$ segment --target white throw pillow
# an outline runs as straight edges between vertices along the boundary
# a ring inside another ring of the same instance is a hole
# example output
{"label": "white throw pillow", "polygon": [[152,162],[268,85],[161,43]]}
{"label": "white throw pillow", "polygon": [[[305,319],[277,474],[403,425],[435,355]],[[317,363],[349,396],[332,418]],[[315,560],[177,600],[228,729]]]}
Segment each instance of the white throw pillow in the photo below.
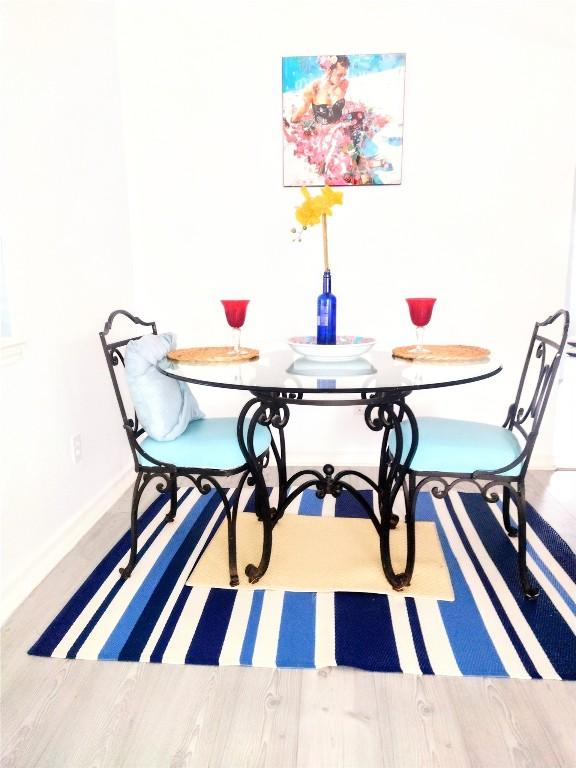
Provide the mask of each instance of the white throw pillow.
{"label": "white throw pillow", "polygon": [[204,417],[193,394],[185,383],[166,376],[157,368],[158,364],[164,367],[169,364],[166,358],[167,353],[175,347],[175,336],[170,333],[147,335],[126,345],[125,368],[128,387],[139,421],[151,438],[160,441],[168,441],[179,437],[185,430],[190,422]]}

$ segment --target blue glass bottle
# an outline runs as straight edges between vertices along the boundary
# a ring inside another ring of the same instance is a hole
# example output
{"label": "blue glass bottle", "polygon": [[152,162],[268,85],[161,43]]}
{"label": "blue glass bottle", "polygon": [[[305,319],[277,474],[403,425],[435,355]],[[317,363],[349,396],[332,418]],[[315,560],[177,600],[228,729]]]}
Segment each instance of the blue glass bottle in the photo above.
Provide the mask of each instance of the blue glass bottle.
{"label": "blue glass bottle", "polygon": [[330,270],[326,270],[323,276],[323,293],[318,297],[317,304],[317,344],[336,344],[336,309],[337,303],[336,298],[331,291],[331,275]]}

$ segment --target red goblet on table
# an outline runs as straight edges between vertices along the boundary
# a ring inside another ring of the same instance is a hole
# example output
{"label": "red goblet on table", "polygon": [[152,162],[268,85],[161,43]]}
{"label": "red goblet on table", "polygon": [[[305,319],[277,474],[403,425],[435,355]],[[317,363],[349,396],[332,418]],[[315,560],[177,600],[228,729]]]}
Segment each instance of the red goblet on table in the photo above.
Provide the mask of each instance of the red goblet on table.
{"label": "red goblet on table", "polygon": [[236,330],[236,336],[235,345],[230,354],[238,355],[240,351],[241,329],[244,324],[249,300],[221,300],[226,316],[227,321],[230,326]]}
{"label": "red goblet on table", "polygon": [[416,328],[416,345],[413,351],[417,355],[423,354],[427,351],[423,345],[423,341],[424,329],[431,319],[432,313],[436,298],[425,298],[420,297],[416,298],[407,298],[406,301],[408,304],[411,320]]}

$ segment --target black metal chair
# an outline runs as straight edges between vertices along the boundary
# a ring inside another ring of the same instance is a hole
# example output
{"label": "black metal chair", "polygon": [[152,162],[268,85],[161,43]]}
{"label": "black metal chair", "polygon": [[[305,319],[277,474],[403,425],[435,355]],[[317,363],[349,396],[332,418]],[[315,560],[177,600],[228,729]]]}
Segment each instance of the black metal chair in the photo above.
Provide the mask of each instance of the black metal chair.
{"label": "black metal chair", "polygon": [[[186,478],[204,495],[214,489],[220,498],[226,514],[228,530],[230,585],[235,587],[239,583],[236,558],[236,520],[240,495],[245,484],[252,485],[249,469],[238,445],[236,418],[206,418],[191,422],[184,434],[174,440],[159,442],[151,439],[139,424],[137,415],[132,407],[127,408],[125,401],[129,401],[124,384],[120,382],[117,374],[119,362],[125,368],[125,348],[128,343],[142,338],[143,333],[114,341],[107,340],[115,320],[122,317],[134,325],[150,329],[151,334],[157,334],[156,323],[144,321],[124,310],[116,310],[109,315],[100,337],[134,463],[137,475],[133,491],[131,514],[131,549],[128,564],[119,570],[124,580],[130,576],[137,562],[138,518],[138,506],[144,490],[154,478],[161,478],[156,490],[170,493],[170,508],[165,520],[172,523],[177,513],[177,478]],[[259,461],[266,463],[271,436],[267,427],[258,425]],[[228,477],[238,474],[242,475],[230,499],[217,478]],[[185,459],[190,457],[207,459],[192,465]]]}
{"label": "black metal chair", "polygon": [[[487,502],[494,503],[500,499],[494,487],[502,486],[502,510],[504,527],[510,537],[518,537],[518,567],[523,592],[527,598],[534,599],[540,591],[532,585],[526,563],[525,477],[566,341],[570,317],[566,310],[560,310],[541,323],[535,324],[515,400],[510,406],[503,426],[440,418],[417,418],[417,438],[413,444],[410,424],[404,421],[399,434],[391,434],[391,455],[395,452],[396,441],[402,439],[403,445],[401,465],[410,464],[404,485],[408,539],[408,552],[404,583],[408,586],[413,572],[415,553],[414,526],[417,495],[427,483],[434,483],[431,492],[436,499],[443,499],[458,483],[471,482],[478,488]],[[517,527],[512,525],[510,519],[510,498],[517,508]]]}

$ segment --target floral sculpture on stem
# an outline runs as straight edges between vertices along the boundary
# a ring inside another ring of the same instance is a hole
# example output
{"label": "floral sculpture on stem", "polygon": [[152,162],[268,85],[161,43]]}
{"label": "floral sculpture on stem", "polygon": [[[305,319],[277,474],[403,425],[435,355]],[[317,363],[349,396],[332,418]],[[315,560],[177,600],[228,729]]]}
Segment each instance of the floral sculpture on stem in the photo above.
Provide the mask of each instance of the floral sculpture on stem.
{"label": "floral sculpture on stem", "polygon": [[[317,196],[313,197],[305,186],[300,189],[304,197],[304,201],[296,210],[295,215],[297,220],[302,226],[302,231],[321,222],[322,224],[323,241],[324,263],[324,270],[329,271],[328,247],[327,232],[327,224],[326,217],[332,215],[332,207],[337,204],[342,204],[343,193],[335,191],[330,186],[325,186]],[[291,231],[299,236],[296,238],[301,241],[301,231],[299,234],[295,228]]]}

